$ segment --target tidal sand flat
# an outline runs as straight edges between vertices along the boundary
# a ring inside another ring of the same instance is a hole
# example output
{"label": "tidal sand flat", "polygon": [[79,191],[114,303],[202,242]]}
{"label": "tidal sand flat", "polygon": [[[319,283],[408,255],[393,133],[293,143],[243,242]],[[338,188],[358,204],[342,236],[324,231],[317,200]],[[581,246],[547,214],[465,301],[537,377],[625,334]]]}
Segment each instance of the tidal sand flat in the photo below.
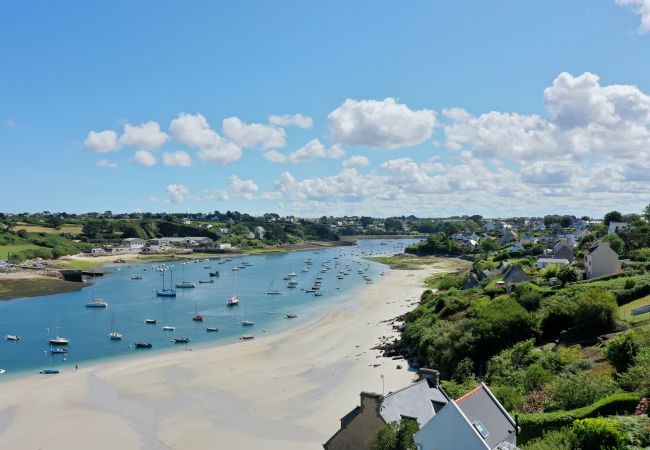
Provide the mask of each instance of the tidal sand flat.
{"label": "tidal sand flat", "polygon": [[396,368],[396,361],[378,357],[379,351],[370,350],[381,337],[393,333],[385,320],[406,312],[419,297],[424,279],[433,269],[390,272],[345,301],[334,303],[321,316],[295,328],[249,341],[208,348],[156,354],[85,366],[50,377],[34,375],[1,383],[2,401],[0,408],[0,448],[15,449],[189,449],[212,448],[317,449],[339,426],[338,419],[356,405],[360,390],[382,392],[382,374],[385,392],[399,388],[411,380],[413,373]]}

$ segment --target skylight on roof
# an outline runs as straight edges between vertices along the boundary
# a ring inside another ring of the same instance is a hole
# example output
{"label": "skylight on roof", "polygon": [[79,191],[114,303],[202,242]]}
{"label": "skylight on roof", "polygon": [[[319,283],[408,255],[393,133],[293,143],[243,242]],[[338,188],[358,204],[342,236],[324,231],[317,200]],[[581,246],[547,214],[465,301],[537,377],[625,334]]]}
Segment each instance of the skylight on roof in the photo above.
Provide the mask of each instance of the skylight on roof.
{"label": "skylight on roof", "polygon": [[473,422],[473,424],[476,429],[481,435],[484,439],[488,439],[487,438],[490,434],[488,431],[484,426],[479,420],[477,420]]}

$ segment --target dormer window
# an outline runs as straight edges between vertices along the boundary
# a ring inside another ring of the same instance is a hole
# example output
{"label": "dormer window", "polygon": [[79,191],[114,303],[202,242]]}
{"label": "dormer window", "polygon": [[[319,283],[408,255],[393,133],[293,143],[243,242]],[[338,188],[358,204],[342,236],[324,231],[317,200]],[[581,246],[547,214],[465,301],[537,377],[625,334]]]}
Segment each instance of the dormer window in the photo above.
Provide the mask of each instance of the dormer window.
{"label": "dormer window", "polygon": [[473,421],[473,425],[483,438],[483,439],[487,439],[487,438],[490,434],[486,428],[484,426],[479,420]]}

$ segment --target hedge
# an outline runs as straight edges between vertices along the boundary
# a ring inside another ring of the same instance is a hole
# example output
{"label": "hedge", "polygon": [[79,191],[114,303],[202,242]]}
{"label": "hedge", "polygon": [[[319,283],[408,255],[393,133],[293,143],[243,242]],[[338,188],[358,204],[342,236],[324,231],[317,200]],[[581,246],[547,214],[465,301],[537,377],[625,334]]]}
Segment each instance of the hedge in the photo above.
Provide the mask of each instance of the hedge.
{"label": "hedge", "polygon": [[641,282],[636,284],[632,287],[628,289],[617,289],[613,290],[613,294],[615,295],[618,305],[623,305],[643,297],[650,295],[650,280],[645,282]]}
{"label": "hedge", "polygon": [[519,416],[519,424],[521,431],[518,437],[518,444],[525,444],[530,439],[542,436],[544,432],[558,429],[566,426],[570,426],[575,420],[593,417],[613,415],[621,413],[633,413],[641,397],[636,393],[631,393],[623,392],[611,395],[585,407],[567,411],[557,411],[546,413],[539,413],[523,414]]}

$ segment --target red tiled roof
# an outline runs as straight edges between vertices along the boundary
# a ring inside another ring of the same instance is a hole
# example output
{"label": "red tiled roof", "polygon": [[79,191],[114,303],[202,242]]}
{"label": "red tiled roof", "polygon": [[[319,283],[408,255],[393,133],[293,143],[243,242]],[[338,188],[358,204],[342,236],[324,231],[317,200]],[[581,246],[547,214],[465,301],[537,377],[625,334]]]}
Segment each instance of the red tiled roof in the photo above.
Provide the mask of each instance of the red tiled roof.
{"label": "red tiled roof", "polygon": [[456,404],[458,404],[475,393],[482,389],[482,386],[480,385],[478,386],[472,390],[466,393],[457,399],[455,401]]}

